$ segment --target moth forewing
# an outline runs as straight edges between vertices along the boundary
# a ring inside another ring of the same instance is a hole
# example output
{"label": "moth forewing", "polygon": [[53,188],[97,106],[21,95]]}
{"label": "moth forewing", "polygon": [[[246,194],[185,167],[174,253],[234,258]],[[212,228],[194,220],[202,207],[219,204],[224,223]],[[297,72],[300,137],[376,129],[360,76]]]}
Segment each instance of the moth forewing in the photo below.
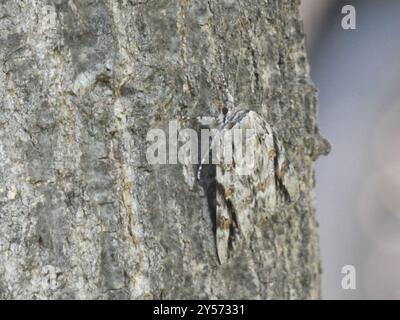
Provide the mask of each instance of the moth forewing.
{"label": "moth forewing", "polygon": [[225,194],[225,190],[224,185],[229,185],[229,179],[223,172],[222,168],[219,164],[216,169],[216,174],[222,178],[217,182],[216,193],[216,241],[217,253],[219,260],[221,264],[226,262],[228,258],[229,254],[229,243],[231,234],[230,233],[231,229],[232,219],[227,200]]}
{"label": "moth forewing", "polygon": [[[220,130],[219,140],[215,151],[218,155],[216,175],[217,189],[217,207],[216,214],[217,224],[216,236],[218,256],[221,263],[226,262],[233,253],[229,251],[234,249],[233,242],[238,239],[242,242],[240,246],[248,242],[262,220],[269,215],[274,214],[279,204],[284,203],[287,199],[294,200],[298,191],[298,179],[295,171],[288,161],[283,147],[275,136],[271,127],[260,115],[253,111],[239,110],[230,117]],[[240,233],[238,238],[235,229]]]}

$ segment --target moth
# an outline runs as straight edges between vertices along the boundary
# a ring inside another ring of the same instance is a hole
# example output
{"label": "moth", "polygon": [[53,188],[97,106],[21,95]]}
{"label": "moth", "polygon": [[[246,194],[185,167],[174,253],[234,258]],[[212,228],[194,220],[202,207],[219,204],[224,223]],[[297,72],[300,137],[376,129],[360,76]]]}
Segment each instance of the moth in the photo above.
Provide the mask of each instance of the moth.
{"label": "moth", "polygon": [[[232,153],[232,161],[227,164],[222,156],[216,166],[216,245],[219,260],[221,264],[226,262],[230,255],[241,242],[248,242],[255,229],[267,216],[272,215],[283,206],[291,204],[297,200],[299,192],[299,186],[296,172],[288,160],[284,148],[274,133],[271,127],[258,113],[248,110],[239,110],[227,120],[222,127],[222,132],[238,130],[251,130],[251,135],[244,137],[246,147],[255,151],[248,153]],[[237,141],[233,140],[223,140],[223,142],[232,144],[231,149],[243,148],[243,146],[237,146]]]}
{"label": "moth", "polygon": [[[296,172],[290,163],[283,147],[270,125],[255,111],[243,109],[235,109],[232,96],[227,92],[227,102],[221,112],[219,121],[218,134],[214,137],[210,151],[218,154],[216,164],[215,180],[216,188],[216,224],[215,230],[216,248],[219,261],[222,265],[227,262],[230,256],[234,255],[238,247],[248,244],[253,233],[263,220],[274,213],[283,206],[289,205],[297,201],[299,194],[299,183]],[[237,132],[242,135],[241,139],[223,138],[235,136]],[[231,150],[230,159],[227,159],[223,150]],[[201,177],[202,164],[200,165],[198,173]]]}

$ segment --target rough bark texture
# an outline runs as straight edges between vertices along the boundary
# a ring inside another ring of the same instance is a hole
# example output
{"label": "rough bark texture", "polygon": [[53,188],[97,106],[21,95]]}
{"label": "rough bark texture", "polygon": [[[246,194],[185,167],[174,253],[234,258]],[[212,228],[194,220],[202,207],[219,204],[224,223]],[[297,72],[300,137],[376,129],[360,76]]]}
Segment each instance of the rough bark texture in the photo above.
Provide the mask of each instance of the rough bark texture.
{"label": "rough bark texture", "polygon": [[[0,298],[101,298],[178,298],[318,298],[320,275],[317,228],[312,199],[314,180],[313,161],[327,148],[319,135],[316,120],[316,91],[310,82],[301,23],[298,14],[299,1],[265,0],[247,1],[219,0],[141,0],[77,1],[2,0],[0,4],[0,257]],[[234,93],[237,104],[257,111],[274,127],[300,177],[301,198],[294,207],[284,210],[264,225],[261,239],[254,239],[250,249],[223,265],[218,264],[212,222],[204,189],[195,181],[193,168],[178,165],[149,166],[145,161],[146,135],[150,128],[167,128],[170,120],[177,119],[182,127],[194,127],[196,116],[215,115],[222,96],[220,77],[222,71]]]}

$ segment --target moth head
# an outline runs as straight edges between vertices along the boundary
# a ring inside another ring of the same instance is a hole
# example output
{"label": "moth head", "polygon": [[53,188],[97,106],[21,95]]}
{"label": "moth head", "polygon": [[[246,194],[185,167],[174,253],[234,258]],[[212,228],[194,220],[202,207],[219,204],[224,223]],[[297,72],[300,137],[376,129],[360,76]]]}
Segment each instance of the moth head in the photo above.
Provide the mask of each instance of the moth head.
{"label": "moth head", "polygon": [[233,104],[229,101],[224,101],[226,102],[220,102],[218,108],[219,112],[218,117],[217,123],[218,121],[218,125],[222,125],[226,123],[228,119],[230,119],[234,113],[235,112],[235,108]]}

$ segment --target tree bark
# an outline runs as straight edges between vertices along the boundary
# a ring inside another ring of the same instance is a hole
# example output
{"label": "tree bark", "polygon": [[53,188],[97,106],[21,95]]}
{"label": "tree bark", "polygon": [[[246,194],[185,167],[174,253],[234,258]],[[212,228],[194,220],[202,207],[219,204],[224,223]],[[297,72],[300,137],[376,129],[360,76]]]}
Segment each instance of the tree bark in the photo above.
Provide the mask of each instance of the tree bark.
{"label": "tree bark", "polygon": [[[316,91],[310,80],[304,45],[304,37],[298,11],[299,1],[263,0],[249,1],[205,0],[13,1],[0,2],[0,102],[0,299],[55,299],[66,298],[89,299],[186,299],[190,298],[303,299],[320,297],[320,266],[316,218],[313,203],[314,171],[312,162],[329,148],[319,134],[316,117]],[[193,127],[198,116],[215,116],[222,96],[219,73],[225,74],[237,104],[256,111],[273,126],[299,176],[301,197],[294,206],[283,210],[263,227],[261,240],[255,241],[251,249],[222,265],[218,263],[213,225],[205,190],[196,182],[194,169],[178,164],[150,165],[144,160],[147,148],[146,133],[153,128],[168,129],[169,120],[177,120],[180,127]]]}

